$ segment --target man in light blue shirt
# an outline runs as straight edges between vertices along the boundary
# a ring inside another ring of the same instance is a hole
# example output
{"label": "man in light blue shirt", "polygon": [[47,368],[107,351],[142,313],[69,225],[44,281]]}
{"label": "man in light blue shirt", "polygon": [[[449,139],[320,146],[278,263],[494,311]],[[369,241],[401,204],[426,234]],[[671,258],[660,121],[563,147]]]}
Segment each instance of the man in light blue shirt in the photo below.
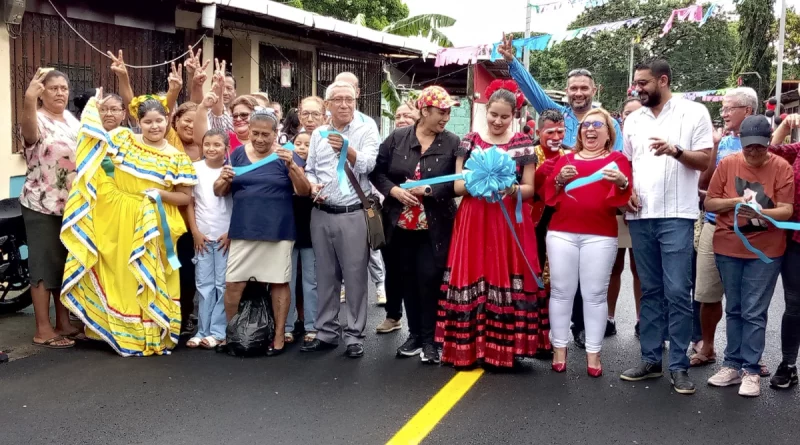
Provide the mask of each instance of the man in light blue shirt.
{"label": "man in light blue shirt", "polygon": [[[515,57],[515,50],[509,40],[498,47],[498,51],[504,58],[509,65],[509,72],[511,76],[517,83],[525,96],[539,114],[550,108],[559,110],[564,116],[566,131],[563,144],[569,147],[574,147],[577,139],[580,122],[584,115],[593,108],[593,99],[597,89],[590,71],[583,69],[576,69],[569,72],[567,76],[567,85],[566,92],[569,105],[561,105],[550,98],[526,68]],[[616,134],[615,151],[623,151],[623,138],[618,122],[614,120],[614,127]]]}
{"label": "man in light blue shirt", "polygon": [[[714,346],[716,328],[723,315],[722,301],[723,297],[723,288],[721,278],[716,265],[713,246],[713,235],[716,228],[716,215],[707,211],[702,229],[698,242],[697,251],[695,299],[700,305],[700,320],[702,335],[702,343],[696,347],[697,352],[690,359],[690,366],[700,366],[713,362],[716,358]],[[758,108],[758,96],[752,88],[741,87],[727,91],[723,98],[720,113],[724,123],[724,129],[717,129],[714,134],[714,147],[711,153],[709,167],[701,174],[699,182],[702,199],[720,161],[727,156],[738,153],[742,150],[739,134],[741,124],[745,118],[757,112]]]}

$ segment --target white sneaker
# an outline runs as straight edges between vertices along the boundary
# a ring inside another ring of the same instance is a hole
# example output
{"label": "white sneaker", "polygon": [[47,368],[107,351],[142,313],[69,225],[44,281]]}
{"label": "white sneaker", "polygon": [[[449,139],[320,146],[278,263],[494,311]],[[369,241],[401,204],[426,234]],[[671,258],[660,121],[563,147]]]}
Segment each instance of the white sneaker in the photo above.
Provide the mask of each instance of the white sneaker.
{"label": "white sneaker", "polygon": [[758,397],[760,394],[760,376],[757,374],[752,374],[745,372],[739,389],[739,395],[747,397]]}
{"label": "white sneaker", "polygon": [[707,381],[709,385],[719,387],[724,387],[733,385],[738,384],[742,382],[742,376],[740,372],[732,368],[728,367],[723,367],[714,375]]}
{"label": "white sneaker", "polygon": [[387,304],[387,300],[386,291],[385,287],[383,283],[379,283],[381,284],[376,285],[376,291],[377,305],[381,306]]}
{"label": "white sneaker", "polygon": [[340,296],[340,303],[345,303],[345,287],[343,286],[341,287]]}

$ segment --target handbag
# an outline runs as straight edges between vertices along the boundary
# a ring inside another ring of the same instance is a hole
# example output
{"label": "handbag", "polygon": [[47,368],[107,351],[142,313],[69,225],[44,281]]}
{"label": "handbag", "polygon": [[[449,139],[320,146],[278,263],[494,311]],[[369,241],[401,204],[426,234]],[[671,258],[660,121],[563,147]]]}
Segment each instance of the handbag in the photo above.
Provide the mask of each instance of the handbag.
{"label": "handbag", "polygon": [[366,219],[368,235],[368,242],[371,249],[376,250],[380,249],[386,245],[382,217],[382,206],[379,199],[374,196],[367,197],[358,182],[354,174],[347,164],[345,170],[347,176],[362,204]]}

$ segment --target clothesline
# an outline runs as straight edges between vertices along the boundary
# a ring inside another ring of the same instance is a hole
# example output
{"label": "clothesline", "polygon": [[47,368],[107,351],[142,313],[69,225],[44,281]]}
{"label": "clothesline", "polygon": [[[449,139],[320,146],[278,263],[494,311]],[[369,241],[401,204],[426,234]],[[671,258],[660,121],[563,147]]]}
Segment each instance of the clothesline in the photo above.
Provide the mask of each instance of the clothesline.
{"label": "clothesline", "polygon": [[[546,34],[527,38],[513,39],[512,44],[516,50],[516,56],[521,58],[524,48],[533,51],[542,51],[562,42],[593,35],[603,31],[615,31],[625,27],[632,27],[638,25],[644,17],[637,17],[630,19],[584,27],[551,34]],[[444,48],[437,51],[435,66],[439,67],[451,64],[457,64],[462,65],[476,63],[480,57],[489,55],[491,61],[495,61],[501,58],[497,49],[501,43],[496,43],[454,48]],[[684,21],[697,22],[702,27],[718,8],[718,4],[711,4],[703,15],[703,8],[699,5],[673,10],[667,20],[660,36],[661,38],[670,31],[675,21]]]}

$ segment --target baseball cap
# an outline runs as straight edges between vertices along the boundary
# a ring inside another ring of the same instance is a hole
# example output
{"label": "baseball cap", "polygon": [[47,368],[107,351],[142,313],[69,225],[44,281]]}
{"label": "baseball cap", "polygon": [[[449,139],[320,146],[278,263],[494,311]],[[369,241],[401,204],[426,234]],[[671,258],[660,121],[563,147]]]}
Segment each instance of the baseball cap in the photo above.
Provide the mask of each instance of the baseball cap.
{"label": "baseball cap", "polygon": [[769,146],[772,134],[771,124],[765,116],[761,115],[751,115],[744,119],[740,127],[740,139],[742,147],[745,147],[749,145],[754,145]]}
{"label": "baseball cap", "polygon": [[445,89],[439,86],[429,86],[422,91],[417,102],[417,107],[420,109],[431,106],[444,110],[451,108],[453,106],[459,106],[461,103],[453,99]]}

